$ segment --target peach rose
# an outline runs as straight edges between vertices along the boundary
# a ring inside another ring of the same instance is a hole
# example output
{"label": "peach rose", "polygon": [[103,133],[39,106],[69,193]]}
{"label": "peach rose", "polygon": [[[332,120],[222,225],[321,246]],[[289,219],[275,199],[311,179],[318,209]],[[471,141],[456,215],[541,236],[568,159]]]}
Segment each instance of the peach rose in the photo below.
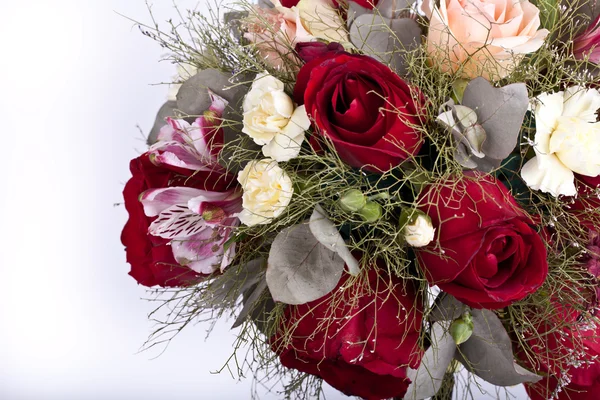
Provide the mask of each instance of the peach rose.
{"label": "peach rose", "polygon": [[497,80],[507,76],[526,54],[534,52],[541,47],[549,31],[540,27],[539,9],[527,0],[441,0],[439,7],[434,5],[434,0],[424,0],[422,10],[430,20],[427,42],[427,49],[431,62],[442,71],[448,73],[458,73],[461,77],[470,79],[481,76],[489,80]]}

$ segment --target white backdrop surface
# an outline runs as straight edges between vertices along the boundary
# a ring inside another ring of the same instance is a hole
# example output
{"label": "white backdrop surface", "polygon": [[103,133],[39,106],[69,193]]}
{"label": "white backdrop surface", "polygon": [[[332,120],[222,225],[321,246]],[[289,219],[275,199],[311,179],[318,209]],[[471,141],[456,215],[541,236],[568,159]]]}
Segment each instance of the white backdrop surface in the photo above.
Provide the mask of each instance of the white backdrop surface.
{"label": "white backdrop surface", "polygon": [[[137,353],[153,327],[146,317],[155,306],[141,299],[147,292],[127,275],[128,269],[119,236],[128,214],[120,203],[122,187],[129,177],[128,161],[145,150],[144,138],[136,126],[148,133],[157,110],[165,100],[167,87],[150,84],[168,81],[176,69],[170,64],[156,62],[164,52],[156,43],[141,35],[135,26],[115,12],[149,23],[150,19],[143,0],[0,0],[0,118],[3,164],[0,193],[0,400],[188,399],[250,399],[251,379],[238,382],[229,373],[215,374],[229,356],[236,332],[228,329],[230,322],[219,324],[207,342],[205,338],[206,326],[188,327],[159,358],[157,351]],[[155,0],[153,10],[159,22],[176,16],[171,0]],[[198,1],[177,0],[181,8],[197,7]],[[346,398],[333,390],[328,390],[328,399]],[[274,391],[261,397],[269,400],[282,398]],[[526,398],[521,388],[513,392],[521,399]]]}

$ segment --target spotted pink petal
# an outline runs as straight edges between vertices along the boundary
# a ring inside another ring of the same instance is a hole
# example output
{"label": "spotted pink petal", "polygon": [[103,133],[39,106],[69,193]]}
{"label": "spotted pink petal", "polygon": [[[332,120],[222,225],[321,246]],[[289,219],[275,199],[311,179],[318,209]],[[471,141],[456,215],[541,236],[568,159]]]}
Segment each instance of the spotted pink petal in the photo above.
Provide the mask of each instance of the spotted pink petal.
{"label": "spotted pink petal", "polygon": [[224,239],[217,233],[219,231],[206,227],[201,232],[191,237],[181,240],[173,240],[171,243],[174,257],[179,264],[186,266],[199,273],[206,274],[212,273],[218,269],[223,259],[223,247],[221,243]]}
{"label": "spotted pink petal", "polygon": [[182,238],[188,238],[199,233],[206,228],[206,224],[201,215],[192,211],[184,204],[177,204],[162,211],[154,221],[149,225],[149,234],[167,239]]}
{"label": "spotted pink petal", "polygon": [[242,206],[241,193],[238,191],[227,191],[229,192],[217,193],[206,192],[188,201],[188,208],[193,211],[199,214],[203,214],[206,203],[210,203],[214,207],[222,208],[228,217],[241,212]]}
{"label": "spotted pink petal", "polygon": [[151,189],[147,190],[140,195],[140,200],[144,208],[144,213],[149,217],[153,217],[159,215],[161,212],[174,205],[181,204],[186,204],[189,200],[202,195],[205,191],[198,189],[183,187],[168,187],[170,188]]}
{"label": "spotted pink petal", "polygon": [[216,162],[211,155],[203,156],[197,153],[196,150],[188,145],[173,141],[171,142],[158,142],[149,149],[155,161],[161,164],[171,165],[177,167],[200,171],[211,171],[216,168],[214,167],[221,168]]}
{"label": "spotted pink petal", "polygon": [[235,253],[235,246],[230,246],[226,253],[223,247],[230,237],[231,229],[225,228],[213,228],[207,227],[197,234],[184,240],[173,240],[171,244],[175,258],[181,265],[185,265],[197,272],[205,274],[209,274],[220,268],[223,269],[230,263]]}

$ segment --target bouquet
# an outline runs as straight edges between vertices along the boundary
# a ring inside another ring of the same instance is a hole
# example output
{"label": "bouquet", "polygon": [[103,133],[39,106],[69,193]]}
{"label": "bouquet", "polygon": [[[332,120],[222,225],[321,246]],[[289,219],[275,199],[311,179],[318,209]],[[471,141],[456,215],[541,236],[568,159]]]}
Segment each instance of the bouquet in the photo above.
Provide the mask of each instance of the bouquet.
{"label": "bouquet", "polygon": [[282,398],[320,398],[323,381],[349,396],[371,399],[448,399],[477,390],[481,380],[497,386],[496,399],[503,388],[523,384],[532,399],[595,399],[600,385],[598,304],[600,292],[600,4],[585,0],[329,0],[261,0],[257,3],[216,4],[207,16],[190,10],[179,23],[140,25],[141,30],[168,51],[166,58],[180,67],[148,138],[148,151],[131,161],[124,197],[129,217],[121,236],[134,280],[151,289],[158,306],[153,318],[161,323],[148,344],[166,342],[191,323],[229,318],[239,335],[227,367],[268,387],[283,383]]}

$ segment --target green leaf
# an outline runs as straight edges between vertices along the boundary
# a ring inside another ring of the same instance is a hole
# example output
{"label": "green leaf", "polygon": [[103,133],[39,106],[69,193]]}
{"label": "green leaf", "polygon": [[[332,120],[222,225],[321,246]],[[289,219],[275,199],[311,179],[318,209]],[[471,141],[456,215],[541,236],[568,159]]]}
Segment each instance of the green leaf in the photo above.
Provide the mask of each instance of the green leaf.
{"label": "green leaf", "polygon": [[238,327],[242,325],[246,318],[250,315],[252,311],[256,306],[256,302],[260,300],[261,296],[267,288],[267,283],[265,279],[261,279],[258,283],[248,290],[248,295],[244,294],[243,307],[240,313],[237,317],[234,323],[231,328],[233,329]]}
{"label": "green leaf", "polygon": [[456,345],[452,336],[448,333],[449,325],[448,321],[434,322],[431,331],[431,344],[422,357],[421,362],[417,370],[408,369],[407,376],[412,381],[403,399],[410,400],[419,400],[434,396],[439,390],[443,383],[445,374],[454,357],[456,350]]}
{"label": "green leaf", "polygon": [[320,243],[332,251],[336,252],[344,261],[350,274],[356,276],[360,271],[358,262],[351,253],[339,231],[329,219],[327,214],[320,205],[317,205],[314,210],[310,218],[309,227],[311,232]]}
{"label": "green leaf", "polygon": [[501,321],[491,310],[482,310],[471,310],[474,328],[471,338],[459,346],[456,355],[457,359],[470,371],[488,382],[498,386],[511,386],[527,382],[536,382],[543,378],[527,370],[515,363],[512,348],[512,343]]}
{"label": "green leaf", "polygon": [[344,270],[344,260],[336,253],[319,242],[311,232],[307,223],[286,228],[277,235],[270,249],[266,279],[269,290],[274,300],[284,303],[294,305],[303,304],[317,299],[331,292],[336,286],[339,281]]}

